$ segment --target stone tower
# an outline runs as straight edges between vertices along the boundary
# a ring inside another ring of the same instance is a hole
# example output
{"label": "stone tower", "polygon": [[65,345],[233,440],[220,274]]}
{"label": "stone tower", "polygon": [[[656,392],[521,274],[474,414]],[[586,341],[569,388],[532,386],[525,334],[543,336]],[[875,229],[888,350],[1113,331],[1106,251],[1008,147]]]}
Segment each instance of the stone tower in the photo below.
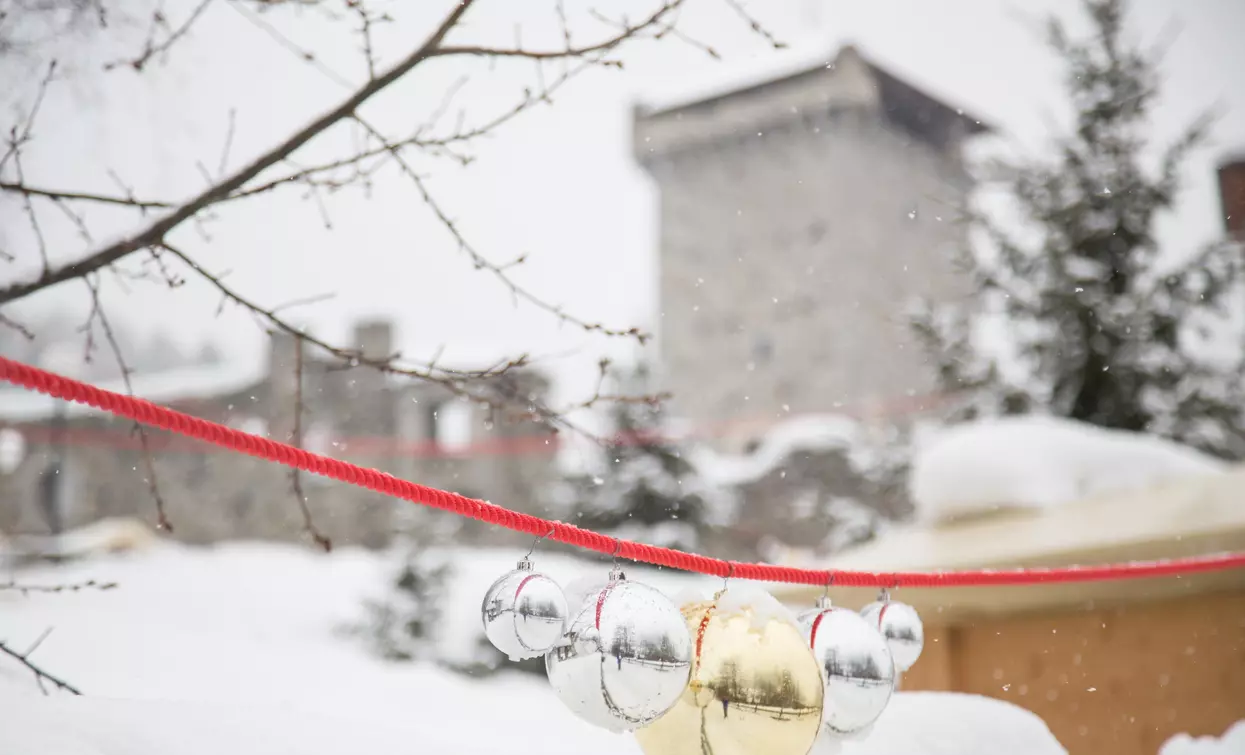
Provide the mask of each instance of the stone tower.
{"label": "stone tower", "polygon": [[960,155],[965,139],[989,131],[985,125],[882,70],[849,45],[832,60],[776,79],[665,109],[636,108],[634,128],[634,153],[656,183],[660,198],[660,343],[665,379],[678,414],[698,423],[775,418],[797,413],[857,410],[931,392],[935,378],[908,326],[905,307],[919,296],[941,302],[959,296],[965,285],[953,270],[953,250],[964,243],[964,228],[954,221],[971,184]]}

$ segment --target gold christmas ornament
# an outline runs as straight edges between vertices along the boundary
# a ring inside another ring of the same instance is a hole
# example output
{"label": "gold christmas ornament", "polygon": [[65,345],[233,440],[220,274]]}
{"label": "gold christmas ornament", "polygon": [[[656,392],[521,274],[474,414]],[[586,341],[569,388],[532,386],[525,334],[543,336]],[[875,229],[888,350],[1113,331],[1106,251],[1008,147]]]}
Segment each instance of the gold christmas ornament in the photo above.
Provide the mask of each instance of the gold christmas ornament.
{"label": "gold christmas ornament", "polygon": [[681,610],[693,640],[691,681],[673,708],[655,722],[634,732],[645,755],[808,755],[821,727],[824,689],[820,669],[800,631],[781,605],[764,590],[732,587],[711,600],[685,604]]}

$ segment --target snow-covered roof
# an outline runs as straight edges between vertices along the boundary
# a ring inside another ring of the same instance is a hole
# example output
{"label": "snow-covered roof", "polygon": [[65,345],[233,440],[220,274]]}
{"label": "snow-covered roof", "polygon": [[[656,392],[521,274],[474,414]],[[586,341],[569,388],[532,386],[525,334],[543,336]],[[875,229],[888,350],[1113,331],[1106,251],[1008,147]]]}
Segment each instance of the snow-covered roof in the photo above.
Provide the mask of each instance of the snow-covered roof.
{"label": "snow-covered roof", "polygon": [[[265,376],[265,365],[259,360],[251,362],[240,360],[219,363],[195,365],[130,376],[134,395],[158,403],[209,398],[231,394],[259,383]],[[35,422],[49,419],[54,416],[61,401],[32,391],[14,388],[0,390],[0,422]],[[95,409],[76,403],[63,404],[66,416],[81,416],[97,413]],[[117,379],[98,384],[99,388],[124,394],[129,393],[123,380]]]}

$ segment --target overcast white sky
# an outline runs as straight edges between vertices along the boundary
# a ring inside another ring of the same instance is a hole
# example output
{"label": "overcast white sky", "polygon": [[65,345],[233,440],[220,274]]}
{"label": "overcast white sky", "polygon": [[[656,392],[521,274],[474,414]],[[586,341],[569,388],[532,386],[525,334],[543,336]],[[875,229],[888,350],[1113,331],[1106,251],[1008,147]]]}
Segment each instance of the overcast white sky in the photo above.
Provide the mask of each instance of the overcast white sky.
{"label": "overcast white sky", "polygon": [[[720,50],[724,63],[672,39],[631,50],[625,72],[594,71],[561,92],[554,103],[510,124],[474,151],[477,161],[465,170],[445,161],[419,160],[433,187],[480,251],[498,262],[529,255],[516,279],[583,318],[615,326],[657,328],[654,188],[630,158],[630,106],[639,98],[696,90],[779,62],[720,0],[689,0],[683,30]],[[411,185],[392,172],[379,178],[370,194],[353,190],[325,199],[333,229],[326,229],[315,206],[294,191],[221,209],[200,233],[187,226],[174,239],[242,290],[269,305],[331,291],[336,298],[299,311],[302,318],[328,337],[343,338],[357,316],[392,316],[406,351],[466,358],[524,352],[565,355],[551,362],[571,392],[582,391],[600,352],[627,348],[561,325],[529,306],[515,306],[504,289],[472,266],[426,211]],[[32,184],[111,191],[110,167],[142,194],[176,198],[204,185],[196,161],[216,172],[231,107],[238,113],[229,167],[236,167],[344,96],[345,88],[295,58],[226,2],[216,2],[167,63],[143,74],[94,72],[107,50],[64,50],[78,75],[52,92],[25,167]],[[1036,21],[1052,9],[1078,22],[1075,0],[930,2],[926,0],[752,0],[757,15],[799,50],[824,49],[828,58],[845,41],[855,42],[867,56],[997,125],[1021,145],[1037,145],[1063,114],[1055,64],[1037,36]],[[1138,38],[1157,43],[1178,31],[1166,55],[1166,97],[1155,123],[1159,138],[1169,137],[1201,110],[1216,103],[1224,109],[1213,146],[1191,162],[1182,210],[1163,224],[1162,239],[1170,247],[1196,246],[1216,236],[1221,228],[1213,165],[1226,149],[1245,146],[1245,4],[1237,0],[1135,0],[1133,15]],[[110,286],[106,302],[116,317],[137,328],[164,330],[189,347],[210,338],[234,358],[256,359],[264,338],[248,318],[228,311],[217,317],[217,296],[196,283],[175,291],[135,283],[127,293]],[[529,62],[489,68],[449,59],[409,77],[365,114],[397,135],[441,103],[447,86],[466,73],[472,76],[455,101],[471,119],[507,109],[534,79]],[[518,23],[525,46],[558,42],[550,2],[481,1],[453,41],[512,42]],[[271,21],[341,75],[357,82],[363,74],[349,36],[314,13],[301,18],[272,14]],[[390,61],[422,37],[430,17],[448,3],[393,3],[399,22],[386,30],[382,50]],[[17,264],[0,264],[0,282],[30,275],[38,258],[15,204],[0,205],[0,241],[22,257]],[[51,211],[43,216],[53,259],[73,259],[90,246]],[[82,283],[70,283],[30,298],[22,307],[43,310],[85,306]],[[586,11],[639,7],[628,0],[569,1],[576,27],[592,31]],[[136,226],[137,217],[94,213],[90,219],[101,238]],[[181,18],[195,2],[168,0],[168,15]]]}

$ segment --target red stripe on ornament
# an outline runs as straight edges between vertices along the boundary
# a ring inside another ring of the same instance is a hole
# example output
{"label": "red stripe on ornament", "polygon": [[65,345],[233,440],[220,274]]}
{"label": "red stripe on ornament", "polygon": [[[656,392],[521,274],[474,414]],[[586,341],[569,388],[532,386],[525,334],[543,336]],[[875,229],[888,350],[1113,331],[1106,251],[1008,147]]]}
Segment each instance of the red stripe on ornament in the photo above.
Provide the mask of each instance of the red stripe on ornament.
{"label": "red stripe on ornament", "polygon": [[820,624],[825,616],[830,612],[828,611],[823,611],[817,615],[812,625],[810,633],[809,645],[812,649],[815,645],[815,641]]}
{"label": "red stripe on ornament", "polygon": [[595,625],[596,629],[600,630],[600,624],[604,603],[607,596],[612,590],[616,583],[612,582],[604,587],[599,593],[596,605],[595,614]]}
{"label": "red stripe on ornament", "polygon": [[882,629],[883,622],[885,614],[891,602],[887,601],[883,603],[878,615],[877,623],[879,631]]}
{"label": "red stripe on ornament", "polygon": [[[517,600],[521,591],[526,584],[530,581],[537,577],[539,575],[532,574],[524,577],[519,584],[516,589],[514,597],[517,602]],[[599,608],[598,613],[599,615]]]}
{"label": "red stripe on ornament", "polygon": [[712,613],[717,607],[715,602],[708,607],[698,626],[695,651],[695,661],[698,668],[701,655],[704,638]]}

